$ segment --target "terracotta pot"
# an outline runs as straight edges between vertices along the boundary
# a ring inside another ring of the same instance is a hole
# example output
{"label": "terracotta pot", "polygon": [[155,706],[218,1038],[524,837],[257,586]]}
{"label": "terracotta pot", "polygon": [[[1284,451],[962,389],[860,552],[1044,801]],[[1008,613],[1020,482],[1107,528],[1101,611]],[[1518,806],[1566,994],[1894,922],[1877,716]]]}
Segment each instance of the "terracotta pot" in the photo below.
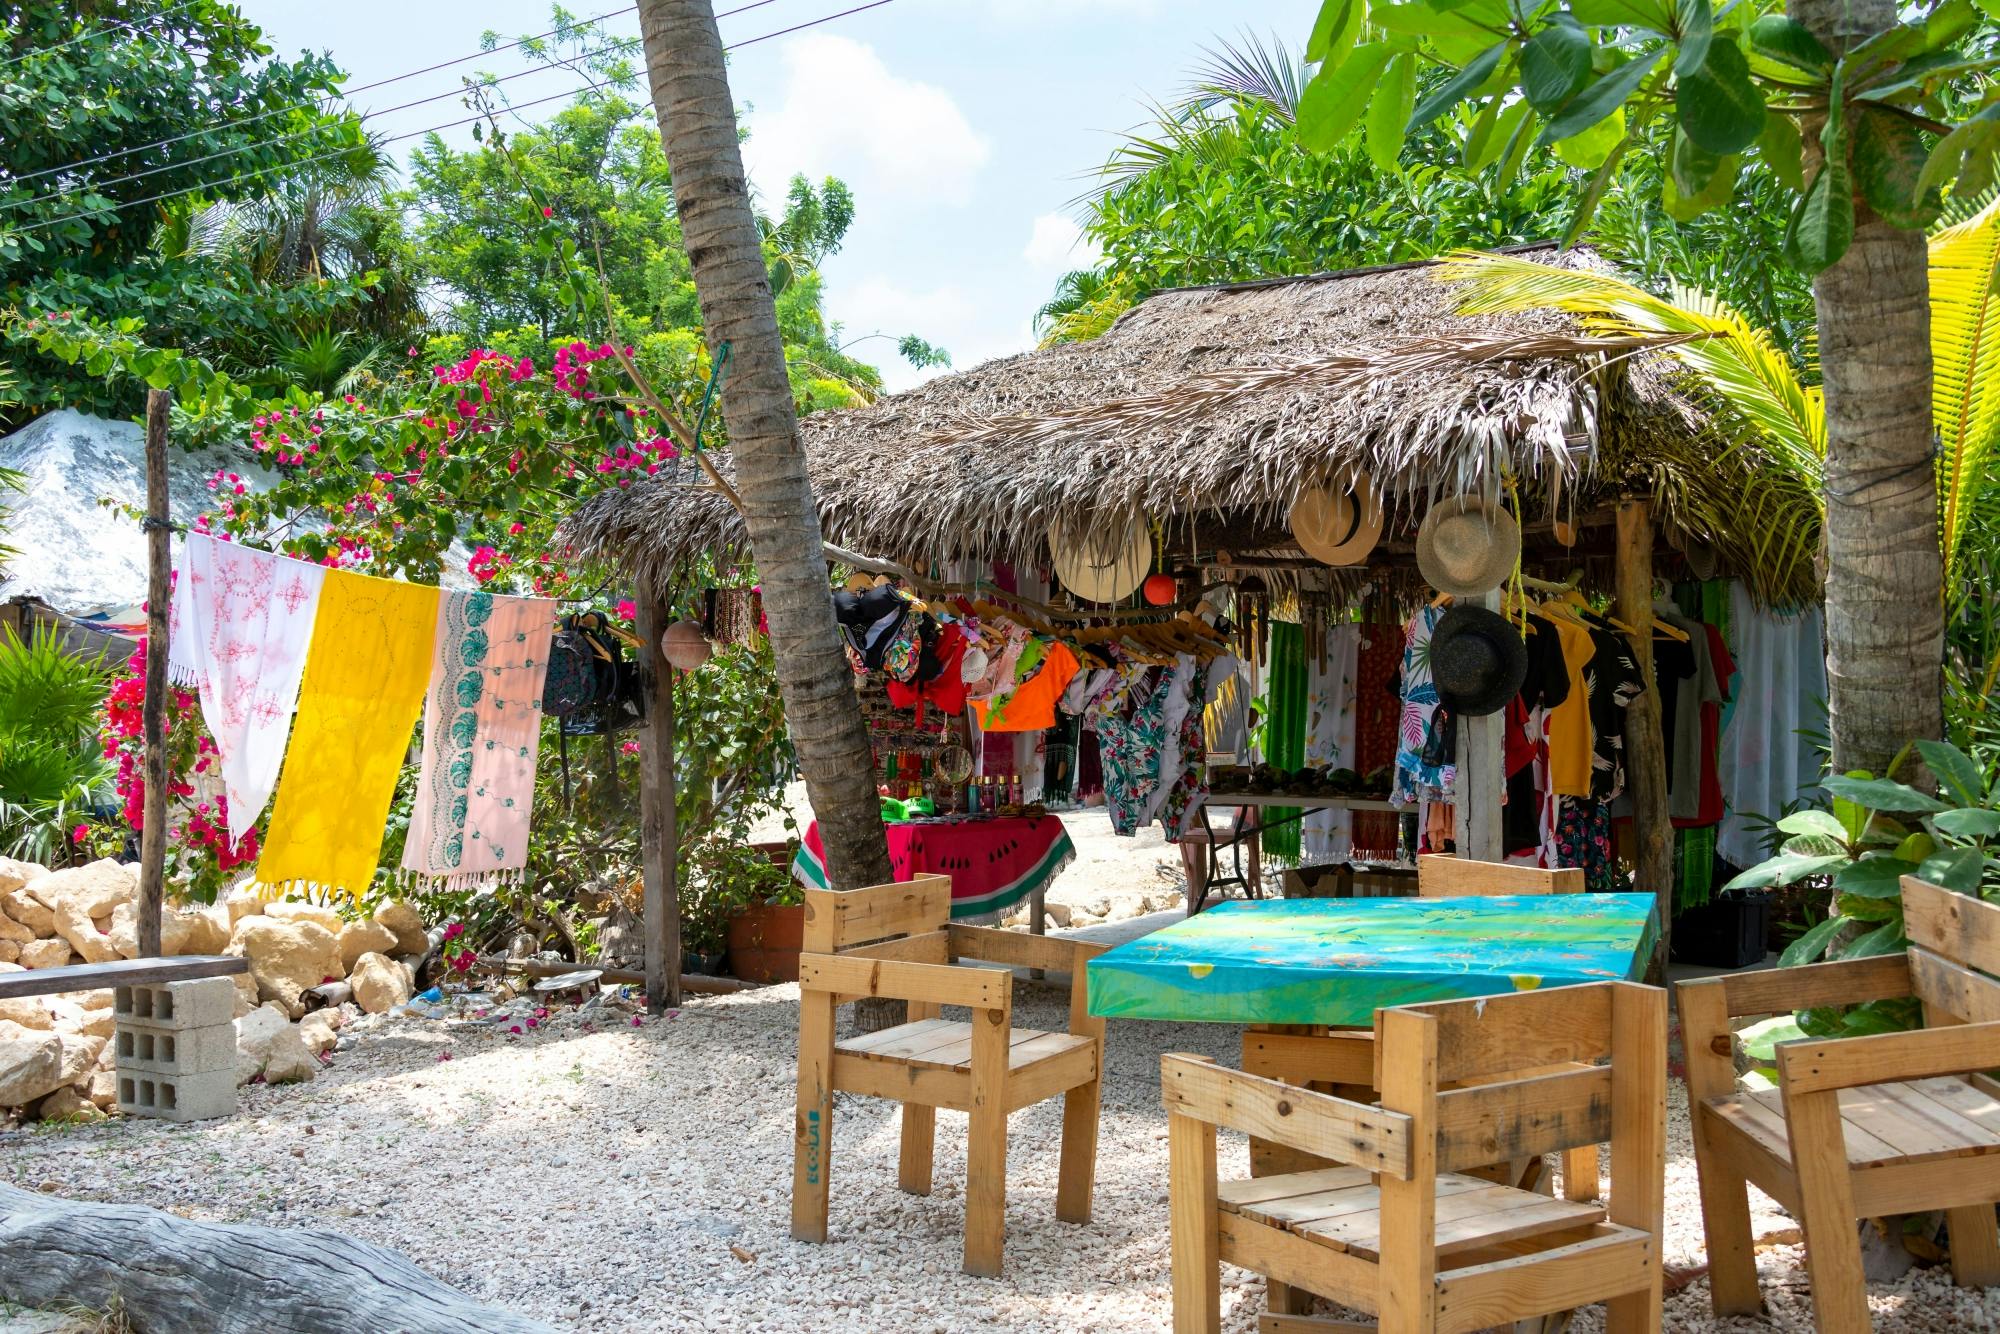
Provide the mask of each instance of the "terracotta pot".
{"label": "terracotta pot", "polygon": [[803,941],[804,905],[775,906],[759,904],[738,909],[728,922],[729,965],[731,973],[739,979],[763,983],[796,981],[799,974],[799,956]]}

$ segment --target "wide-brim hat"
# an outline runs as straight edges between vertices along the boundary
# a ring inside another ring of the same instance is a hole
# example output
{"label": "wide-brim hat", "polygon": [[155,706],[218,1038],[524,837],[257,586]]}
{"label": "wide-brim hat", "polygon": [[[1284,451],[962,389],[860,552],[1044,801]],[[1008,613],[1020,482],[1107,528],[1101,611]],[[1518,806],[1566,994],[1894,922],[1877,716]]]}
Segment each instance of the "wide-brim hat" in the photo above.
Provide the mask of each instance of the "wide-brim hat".
{"label": "wide-brim hat", "polygon": [[1295,539],[1307,554],[1328,566],[1349,566],[1360,563],[1378,543],[1383,523],[1380,498],[1368,473],[1357,473],[1350,486],[1316,486],[1303,493],[1290,511],[1289,525]]}
{"label": "wide-brim hat", "polygon": [[1698,580],[1706,581],[1716,577],[1720,568],[1720,554],[1713,542],[1704,537],[1682,530],[1675,534],[1673,546],[1681,553],[1694,577]]}
{"label": "wide-brim hat", "polygon": [[1115,519],[1086,530],[1072,530],[1063,525],[1052,525],[1047,535],[1055,573],[1062,586],[1083,602],[1114,603],[1125,599],[1138,589],[1152,567],[1152,547],[1146,524],[1135,517],[1121,523]]}
{"label": "wide-brim hat", "polygon": [[1528,671],[1528,650],[1516,627],[1501,614],[1481,606],[1457,605],[1447,611],[1434,628],[1430,639],[1429,666],[1441,702],[1460,717],[1476,717],[1498,712],[1519,692]]}
{"label": "wide-brim hat", "polygon": [[1457,596],[1476,596],[1500,587],[1514,570],[1521,552],[1521,533],[1515,518],[1502,505],[1473,497],[1459,497],[1434,503],[1423,520],[1416,539],[1416,562],[1426,581],[1439,591]]}

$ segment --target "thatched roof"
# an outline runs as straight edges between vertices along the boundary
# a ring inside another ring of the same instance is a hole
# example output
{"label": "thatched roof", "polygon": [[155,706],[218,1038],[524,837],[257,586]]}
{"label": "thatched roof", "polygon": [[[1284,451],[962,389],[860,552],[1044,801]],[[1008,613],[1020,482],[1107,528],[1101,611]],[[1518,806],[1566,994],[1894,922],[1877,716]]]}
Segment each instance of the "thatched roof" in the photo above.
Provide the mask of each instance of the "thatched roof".
{"label": "thatched roof", "polygon": [[[1175,549],[1226,542],[1235,552],[1289,547],[1284,518],[1302,490],[1365,469],[1387,493],[1394,531],[1410,526],[1434,497],[1478,489],[1499,456],[1533,498],[1559,476],[1566,509],[1633,485],[1651,492],[1661,456],[1687,453],[1706,420],[1675,388],[1666,360],[1629,344],[1587,338],[1564,313],[1464,317],[1425,263],[1310,277],[1160,292],[1128,311],[1101,338],[1001,358],[857,409],[814,414],[800,425],[828,542],[878,556],[924,563],[958,557],[1043,562],[1051,523],[1077,528],[1142,516],[1161,525]],[[663,578],[697,554],[740,552],[744,534],[730,506],[685,467],[591,499],[565,526],[580,554],[608,557]],[[1588,253],[1549,249],[1551,263],[1596,264]]]}

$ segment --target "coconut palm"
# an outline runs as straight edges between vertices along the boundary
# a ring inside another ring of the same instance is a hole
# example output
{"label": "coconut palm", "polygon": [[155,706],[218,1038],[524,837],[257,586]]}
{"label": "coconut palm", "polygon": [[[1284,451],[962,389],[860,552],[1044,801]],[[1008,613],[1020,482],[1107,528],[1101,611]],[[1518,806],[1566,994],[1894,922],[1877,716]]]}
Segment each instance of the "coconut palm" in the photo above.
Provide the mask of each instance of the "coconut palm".
{"label": "coconut palm", "polygon": [[0,854],[51,865],[65,848],[70,830],[111,798],[113,773],[96,740],[95,726],[109,686],[103,661],[67,652],[54,629],[42,625],[25,642],[11,630],[0,634]]}

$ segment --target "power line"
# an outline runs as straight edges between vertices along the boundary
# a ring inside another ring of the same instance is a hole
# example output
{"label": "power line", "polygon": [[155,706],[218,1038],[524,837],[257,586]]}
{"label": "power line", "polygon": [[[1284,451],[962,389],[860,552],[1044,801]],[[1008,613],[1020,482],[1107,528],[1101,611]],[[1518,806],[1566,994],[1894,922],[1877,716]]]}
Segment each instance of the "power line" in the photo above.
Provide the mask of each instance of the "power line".
{"label": "power line", "polygon": [[[218,181],[211,181],[109,206],[102,209],[86,210],[12,229],[0,229],[0,235],[24,235],[108,213],[117,213],[143,205],[215,188],[238,184],[266,174],[272,169],[260,169]],[[724,51],[734,50],[779,36],[811,28],[888,4],[893,0],[874,0],[868,3],[725,46]],[[481,114],[378,140],[379,145],[392,144],[485,120],[485,114]],[[587,83],[580,87],[505,108],[515,112],[552,102],[571,98],[592,86]],[[345,156],[356,149],[349,147],[292,161],[286,166],[295,169]]]}
{"label": "power line", "polygon": [[[51,55],[102,34],[101,30],[88,28],[66,41],[44,48],[35,48],[0,63],[0,69],[5,69],[28,60]],[[164,19],[192,8],[203,0],[186,0],[181,4],[150,17],[154,19]],[[137,33],[142,31],[130,23],[116,20],[107,20],[106,27],[118,28]]]}

